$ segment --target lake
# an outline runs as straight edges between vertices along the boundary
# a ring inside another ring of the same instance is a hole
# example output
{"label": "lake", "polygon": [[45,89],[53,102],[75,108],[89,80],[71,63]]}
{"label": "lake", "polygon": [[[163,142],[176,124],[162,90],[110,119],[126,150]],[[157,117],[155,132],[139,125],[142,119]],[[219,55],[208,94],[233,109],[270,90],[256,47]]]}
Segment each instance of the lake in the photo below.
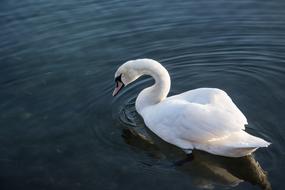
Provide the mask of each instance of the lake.
{"label": "lake", "polygon": [[[0,183],[0,189],[5,190],[71,189],[129,190],[162,189],[166,190],[191,189],[284,189],[285,147],[285,1],[281,0],[266,1],[248,0],[235,1],[217,0],[187,1],[113,0],[107,1],[85,0],[47,0],[5,0],[0,2]],[[114,86],[114,74],[118,67],[125,62],[136,58],[152,58],[164,65],[171,75],[172,83],[170,95],[201,87],[213,87],[225,90],[248,119],[247,132],[273,143],[267,148],[261,148],[251,156],[236,159],[217,156],[198,151],[194,151],[194,159],[182,165],[172,164],[186,156],[180,150],[162,141],[148,130],[135,110],[134,101],[141,90],[154,82],[150,77],[144,77],[124,90],[115,98],[111,96]]]}

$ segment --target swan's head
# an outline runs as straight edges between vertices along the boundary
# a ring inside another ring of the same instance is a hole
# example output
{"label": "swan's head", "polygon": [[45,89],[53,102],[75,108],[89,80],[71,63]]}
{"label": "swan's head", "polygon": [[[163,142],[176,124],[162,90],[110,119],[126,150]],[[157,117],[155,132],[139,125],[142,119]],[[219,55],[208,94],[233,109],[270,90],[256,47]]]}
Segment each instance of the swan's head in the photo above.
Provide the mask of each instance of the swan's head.
{"label": "swan's head", "polygon": [[139,68],[136,67],[136,60],[132,61],[129,61],[125,63],[119,67],[115,74],[115,88],[113,92],[113,96],[116,96],[123,87],[126,86],[134,81],[140,76],[141,76],[141,72]]}

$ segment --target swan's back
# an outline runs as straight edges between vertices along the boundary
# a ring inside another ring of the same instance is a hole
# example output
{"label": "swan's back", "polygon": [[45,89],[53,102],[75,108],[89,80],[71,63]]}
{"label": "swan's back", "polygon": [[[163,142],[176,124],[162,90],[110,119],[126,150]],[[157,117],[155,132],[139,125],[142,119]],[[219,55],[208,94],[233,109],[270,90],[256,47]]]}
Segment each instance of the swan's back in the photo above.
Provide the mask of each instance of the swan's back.
{"label": "swan's back", "polygon": [[240,125],[238,129],[245,129],[244,125],[248,124],[247,123],[247,119],[243,114],[233,102],[232,100],[225,91],[215,88],[199,88],[197,89],[192,90],[167,98],[170,100],[184,100],[190,103],[193,103],[198,104],[205,107],[206,108],[215,107],[213,108],[218,108],[228,115],[232,116],[232,120],[233,119]]}

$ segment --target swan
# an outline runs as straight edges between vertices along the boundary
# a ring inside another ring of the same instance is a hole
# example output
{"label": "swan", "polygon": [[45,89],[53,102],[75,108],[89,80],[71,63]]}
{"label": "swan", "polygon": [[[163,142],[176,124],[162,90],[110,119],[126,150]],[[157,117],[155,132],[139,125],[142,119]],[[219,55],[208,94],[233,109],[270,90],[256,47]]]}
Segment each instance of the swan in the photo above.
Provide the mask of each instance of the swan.
{"label": "swan", "polygon": [[143,75],[149,75],[154,78],[155,82],[151,87],[146,88],[140,92],[136,100],[135,105],[137,111],[142,117],[146,125],[149,129],[163,140],[184,150],[186,154],[191,154],[192,150],[196,149],[208,152],[215,155],[230,157],[242,157],[250,154],[260,147],[268,147],[270,143],[258,137],[248,134],[245,130],[245,125],[247,125],[247,119],[230,98],[223,90],[215,88],[201,88],[190,90],[180,94],[168,97],[167,96],[170,90],[171,81],[168,71],[158,62],[154,60],[145,58],[145,59],[130,60],[126,62],[118,68],[115,74],[115,81],[116,85],[113,94],[115,96],[126,86],[134,81]]}

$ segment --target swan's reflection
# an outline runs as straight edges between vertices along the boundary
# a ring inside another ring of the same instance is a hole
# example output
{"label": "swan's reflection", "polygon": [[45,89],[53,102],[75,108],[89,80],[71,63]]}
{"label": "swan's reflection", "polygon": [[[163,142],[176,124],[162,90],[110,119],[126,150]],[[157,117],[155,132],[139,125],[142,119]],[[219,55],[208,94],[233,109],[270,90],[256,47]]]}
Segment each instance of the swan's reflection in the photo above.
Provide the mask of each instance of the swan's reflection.
{"label": "swan's reflection", "polygon": [[[239,158],[231,158],[213,155],[208,153],[196,150],[197,151],[193,151],[193,159],[180,165],[174,166],[179,170],[188,173],[192,178],[195,185],[201,188],[207,189],[211,189],[217,186],[236,186],[242,182],[246,181],[254,185],[258,185],[262,189],[266,190],[270,190],[271,188],[270,182],[269,182],[265,171],[261,167],[257,161],[251,156],[247,156]],[[168,159],[172,160],[185,158],[185,154],[176,148],[170,145],[157,140],[156,137],[150,136],[146,133],[141,133],[142,129],[138,131],[133,129],[124,129],[123,132],[123,136],[126,142],[131,145],[141,148],[145,150],[152,155],[158,158],[165,158],[165,154]]]}
{"label": "swan's reflection", "polygon": [[230,158],[213,155],[205,152],[199,151],[193,151],[193,161],[185,163],[185,164],[178,168],[184,171],[189,173],[193,178],[198,187],[210,188],[216,185],[236,186],[241,182],[246,181],[259,186],[263,189],[269,190],[271,187],[267,177],[266,173],[252,156],[247,156],[239,158]]}

